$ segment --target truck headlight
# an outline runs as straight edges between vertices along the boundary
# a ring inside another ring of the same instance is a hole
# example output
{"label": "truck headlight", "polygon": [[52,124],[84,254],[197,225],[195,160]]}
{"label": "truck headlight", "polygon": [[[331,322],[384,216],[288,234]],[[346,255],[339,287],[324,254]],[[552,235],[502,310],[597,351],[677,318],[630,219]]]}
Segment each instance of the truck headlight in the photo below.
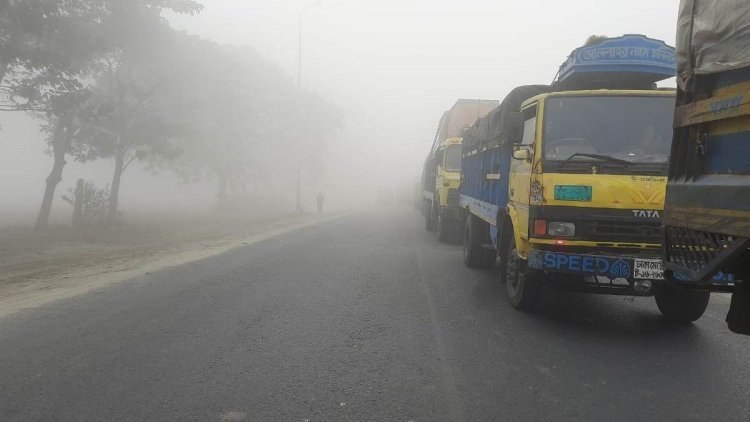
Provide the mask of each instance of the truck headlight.
{"label": "truck headlight", "polygon": [[548,222],[548,235],[553,236],[561,236],[568,237],[575,236],[575,223],[565,222]]}

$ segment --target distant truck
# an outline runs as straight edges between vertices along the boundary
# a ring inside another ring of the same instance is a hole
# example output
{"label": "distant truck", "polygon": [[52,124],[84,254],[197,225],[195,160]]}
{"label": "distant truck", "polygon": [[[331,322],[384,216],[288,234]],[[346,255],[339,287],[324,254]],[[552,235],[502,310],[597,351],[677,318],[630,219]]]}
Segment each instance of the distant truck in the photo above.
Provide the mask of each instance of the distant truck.
{"label": "distant truck", "polygon": [[684,295],[700,293],[706,297],[709,291],[733,292],[727,323],[732,331],[750,335],[750,253],[750,110],[750,2],[743,0],[683,0],[680,4],[677,35],[678,83],[677,105],[674,115],[674,137],[672,145],[665,211],[664,243],[666,275]]}
{"label": "distant truck", "polygon": [[661,228],[675,91],[656,89],[656,82],[675,75],[675,50],[663,42],[640,35],[627,35],[615,38],[592,37],[565,60],[553,85],[521,86],[512,90],[498,108],[464,132],[462,175],[459,203],[464,215],[464,262],[469,267],[490,267],[500,261],[500,279],[505,283],[509,303],[520,309],[531,309],[539,295],[543,282],[578,290],[619,295],[654,296],[664,317],[681,322],[697,320],[705,310],[708,299],[701,294],[678,294],[662,279]]}
{"label": "distant truck", "polygon": [[462,221],[459,217],[458,208],[458,188],[461,171],[461,133],[464,128],[474,123],[478,118],[482,117],[499,104],[497,100],[481,100],[459,99],[452,108],[444,113],[439,123],[432,146],[423,167],[422,188],[423,214],[425,218],[425,226],[427,230],[436,231],[438,240],[442,242],[447,241],[451,232],[460,225]]}

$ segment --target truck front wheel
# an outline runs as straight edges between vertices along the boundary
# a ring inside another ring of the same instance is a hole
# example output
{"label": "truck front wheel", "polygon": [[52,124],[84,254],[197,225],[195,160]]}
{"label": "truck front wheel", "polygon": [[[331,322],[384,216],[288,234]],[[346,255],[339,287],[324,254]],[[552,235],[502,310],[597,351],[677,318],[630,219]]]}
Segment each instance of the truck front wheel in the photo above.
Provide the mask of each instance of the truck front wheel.
{"label": "truck front wheel", "polygon": [[500,273],[500,277],[505,277],[506,291],[509,303],[515,308],[526,311],[532,310],[540,295],[542,285],[538,277],[528,271],[524,262],[519,256],[513,236],[511,234],[511,238],[505,252],[504,261],[501,268],[505,270],[505,274]]}
{"label": "truck front wheel", "polygon": [[655,291],[655,299],[658,307],[665,319],[675,323],[686,324],[695,321],[701,317],[706,310],[710,295],[709,291],[701,291],[685,290],[672,287],[664,283],[660,283]]}
{"label": "truck front wheel", "polygon": [[432,206],[432,201],[424,201],[425,230],[429,231],[433,231],[435,224],[433,217]]}
{"label": "truck front wheel", "polygon": [[439,210],[437,214],[437,218],[436,227],[438,241],[443,242],[443,243],[448,241],[451,226],[448,218],[445,214],[443,210]]}

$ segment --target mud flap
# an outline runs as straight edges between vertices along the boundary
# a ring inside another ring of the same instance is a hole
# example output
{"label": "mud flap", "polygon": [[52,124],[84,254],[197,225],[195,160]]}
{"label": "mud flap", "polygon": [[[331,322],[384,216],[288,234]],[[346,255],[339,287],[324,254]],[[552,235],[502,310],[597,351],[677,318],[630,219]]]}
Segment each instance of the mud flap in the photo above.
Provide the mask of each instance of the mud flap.
{"label": "mud flap", "polygon": [[750,295],[748,291],[748,285],[743,282],[735,285],[735,289],[732,295],[730,307],[726,320],[728,327],[732,332],[740,334],[750,335]]}

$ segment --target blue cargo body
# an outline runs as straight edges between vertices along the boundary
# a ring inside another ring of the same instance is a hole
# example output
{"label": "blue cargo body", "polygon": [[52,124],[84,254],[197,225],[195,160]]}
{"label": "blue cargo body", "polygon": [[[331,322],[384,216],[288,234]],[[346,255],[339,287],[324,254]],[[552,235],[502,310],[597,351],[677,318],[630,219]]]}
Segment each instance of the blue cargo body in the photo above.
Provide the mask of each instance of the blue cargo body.
{"label": "blue cargo body", "polygon": [[551,91],[551,87],[546,85],[532,85],[518,87],[511,91],[500,105],[486,116],[476,122],[474,126],[464,131],[464,141],[462,145],[462,177],[459,189],[461,207],[489,224],[489,236],[494,247],[497,248],[498,228],[496,223],[500,214],[504,214],[509,200],[509,181],[513,144],[508,140],[504,124],[508,114],[519,111],[522,103],[532,97]]}

